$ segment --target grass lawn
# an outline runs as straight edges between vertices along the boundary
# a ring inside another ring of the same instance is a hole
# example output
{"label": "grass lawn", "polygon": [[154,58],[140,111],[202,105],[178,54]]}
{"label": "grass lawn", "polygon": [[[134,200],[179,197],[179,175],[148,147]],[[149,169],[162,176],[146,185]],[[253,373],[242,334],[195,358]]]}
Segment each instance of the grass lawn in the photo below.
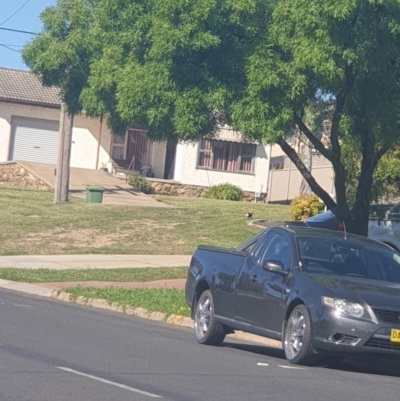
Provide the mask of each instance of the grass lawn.
{"label": "grass lawn", "polygon": [[0,269],[0,279],[22,282],[35,283],[53,282],[94,281],[139,282],[154,281],[168,279],[185,279],[187,275],[188,267],[166,267],[164,268],[142,268],[102,269],[71,269],[61,270],[39,269],[35,270],[29,269],[15,269],[11,268],[5,269]]}
{"label": "grass lawn", "polygon": [[173,205],[173,208],[154,208],[88,204],[83,200],[71,196],[69,204],[53,205],[53,193],[0,186],[0,255],[81,254],[191,254],[199,244],[227,247],[234,247],[259,231],[261,229],[247,225],[246,212],[253,212],[253,219],[272,220],[286,220],[290,219],[288,206],[247,203],[191,198],[159,196],[153,196],[159,201]]}
{"label": "grass lawn", "polygon": [[141,307],[145,309],[149,312],[162,312],[168,315],[174,314],[190,317],[190,310],[186,304],[183,291],[170,289],[138,289],[130,290],[110,288],[74,287],[63,291],[70,293],[75,298],[82,296],[86,298],[99,299],[103,299],[111,303],[117,303],[122,306],[129,306],[134,308]]}

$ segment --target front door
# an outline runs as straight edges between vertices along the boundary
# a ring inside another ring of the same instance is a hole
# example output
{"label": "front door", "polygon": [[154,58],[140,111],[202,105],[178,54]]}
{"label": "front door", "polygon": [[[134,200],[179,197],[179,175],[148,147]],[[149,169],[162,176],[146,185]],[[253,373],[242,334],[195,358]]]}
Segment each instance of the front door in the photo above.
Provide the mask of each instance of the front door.
{"label": "front door", "polygon": [[152,162],[152,143],[147,136],[146,131],[134,129],[130,129],[128,132],[127,147],[127,155],[126,157],[130,164],[134,157],[134,170],[139,171],[145,166],[151,166]]}
{"label": "front door", "polygon": [[175,166],[175,161],[177,146],[177,142],[173,140],[167,142],[166,157],[165,162],[164,175],[164,179],[172,179],[174,178]]}

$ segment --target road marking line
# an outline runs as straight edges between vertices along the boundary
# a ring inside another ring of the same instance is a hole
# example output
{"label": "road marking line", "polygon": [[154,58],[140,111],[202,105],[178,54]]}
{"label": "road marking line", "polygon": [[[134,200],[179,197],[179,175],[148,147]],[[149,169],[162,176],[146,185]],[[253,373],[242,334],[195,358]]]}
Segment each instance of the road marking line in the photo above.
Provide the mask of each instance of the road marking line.
{"label": "road marking line", "polygon": [[258,362],[257,365],[260,366],[269,366],[269,364],[268,363],[264,363]]}
{"label": "road marking line", "polygon": [[277,366],[285,369],[303,370],[306,370],[306,368],[297,367],[284,365],[279,365]]}
{"label": "road marking line", "polygon": [[118,383],[87,374],[71,369],[64,367],[57,367],[56,365],[56,368],[64,371],[78,375],[98,381],[102,382],[103,383],[115,386],[126,390],[144,395],[154,398],[162,398],[161,396],[144,391],[128,386]]}

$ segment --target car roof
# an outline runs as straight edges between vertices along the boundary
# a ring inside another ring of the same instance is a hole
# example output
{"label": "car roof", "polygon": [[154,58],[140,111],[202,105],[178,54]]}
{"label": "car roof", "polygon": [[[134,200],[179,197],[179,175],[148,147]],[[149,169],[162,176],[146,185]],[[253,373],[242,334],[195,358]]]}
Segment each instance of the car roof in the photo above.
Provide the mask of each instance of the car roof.
{"label": "car roof", "polygon": [[316,215],[315,215],[311,217],[306,220],[308,222],[322,222],[327,220],[334,219],[338,220],[335,215],[332,211],[329,210]]}
{"label": "car roof", "polygon": [[290,224],[287,224],[283,227],[278,228],[293,234],[297,237],[320,238],[322,237],[328,239],[345,239],[353,241],[361,242],[365,245],[375,246],[388,249],[387,245],[363,236],[347,233],[339,231],[319,228],[315,228],[303,226],[290,226]]}

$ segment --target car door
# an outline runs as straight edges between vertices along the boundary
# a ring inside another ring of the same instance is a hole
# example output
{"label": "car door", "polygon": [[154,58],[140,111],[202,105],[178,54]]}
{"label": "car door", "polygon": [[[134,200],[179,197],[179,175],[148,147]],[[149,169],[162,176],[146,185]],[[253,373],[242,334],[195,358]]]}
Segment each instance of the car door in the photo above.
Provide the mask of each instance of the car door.
{"label": "car door", "polygon": [[270,240],[266,248],[261,257],[253,266],[249,273],[249,277],[247,289],[247,316],[250,323],[272,331],[280,332],[282,323],[282,313],[285,306],[282,299],[283,292],[286,287],[285,285],[286,279],[283,275],[264,270],[263,266],[266,261],[280,261],[283,265],[285,269],[289,271],[292,265],[292,252],[289,240],[283,235],[276,233]]}
{"label": "car door", "polygon": [[249,250],[249,254],[246,259],[238,276],[235,288],[234,313],[236,319],[244,321],[248,320],[247,292],[250,273],[254,266],[264,253],[267,246],[270,240],[274,236],[274,232],[270,231],[265,234],[261,236],[259,241]]}

